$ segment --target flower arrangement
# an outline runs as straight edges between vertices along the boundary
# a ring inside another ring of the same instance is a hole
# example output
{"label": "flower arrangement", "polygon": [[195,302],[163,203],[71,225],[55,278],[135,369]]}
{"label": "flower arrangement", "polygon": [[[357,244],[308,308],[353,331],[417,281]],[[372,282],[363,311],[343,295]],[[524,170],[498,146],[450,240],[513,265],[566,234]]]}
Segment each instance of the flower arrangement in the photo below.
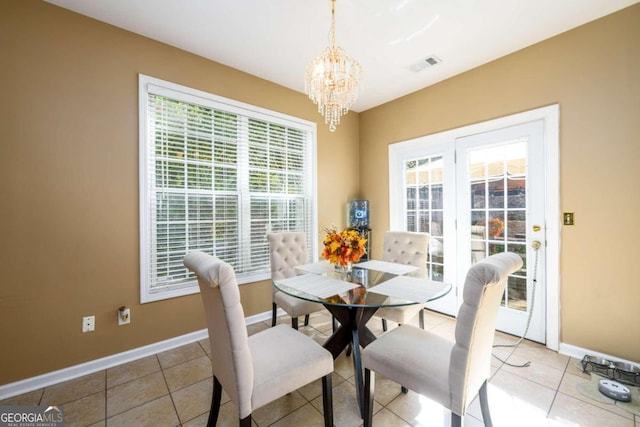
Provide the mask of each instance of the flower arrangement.
{"label": "flower arrangement", "polygon": [[366,251],[365,246],[367,240],[356,230],[343,230],[338,232],[335,227],[325,229],[327,235],[323,241],[324,249],[321,256],[326,259],[332,264],[338,264],[344,268],[349,264],[359,261]]}
{"label": "flower arrangement", "polygon": [[490,236],[494,237],[498,237],[504,230],[504,223],[502,219],[495,217],[494,217],[489,220],[489,232]]}

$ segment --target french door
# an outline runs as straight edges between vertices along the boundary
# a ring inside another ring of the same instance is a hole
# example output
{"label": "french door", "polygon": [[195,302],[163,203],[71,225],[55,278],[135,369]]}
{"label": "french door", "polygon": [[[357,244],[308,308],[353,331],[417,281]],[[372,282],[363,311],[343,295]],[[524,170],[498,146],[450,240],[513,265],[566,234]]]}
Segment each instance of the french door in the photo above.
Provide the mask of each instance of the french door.
{"label": "french door", "polygon": [[513,252],[523,257],[524,267],[509,277],[498,315],[497,329],[516,335],[522,335],[528,327],[526,338],[545,343],[544,274],[539,274],[545,267],[542,242],[545,242],[544,217],[545,210],[544,183],[543,122],[539,120],[532,122],[457,139],[455,146],[457,161],[457,255],[459,275],[472,265],[493,254],[504,252]]}
{"label": "french door", "polygon": [[455,134],[447,133],[427,137],[423,140],[402,146],[393,155],[390,147],[390,229],[427,232],[431,235],[429,250],[428,266],[432,279],[452,283],[453,289],[446,297],[428,304],[428,308],[455,316],[462,301],[462,290],[467,271],[472,265],[493,254],[507,251],[519,254],[523,259],[523,268],[510,276],[499,311],[497,329],[519,336],[527,330],[526,338],[545,343],[547,335],[547,281],[546,250],[548,215],[546,191],[547,154],[545,150],[545,120],[538,119],[501,127],[489,127],[478,132],[476,128]]}

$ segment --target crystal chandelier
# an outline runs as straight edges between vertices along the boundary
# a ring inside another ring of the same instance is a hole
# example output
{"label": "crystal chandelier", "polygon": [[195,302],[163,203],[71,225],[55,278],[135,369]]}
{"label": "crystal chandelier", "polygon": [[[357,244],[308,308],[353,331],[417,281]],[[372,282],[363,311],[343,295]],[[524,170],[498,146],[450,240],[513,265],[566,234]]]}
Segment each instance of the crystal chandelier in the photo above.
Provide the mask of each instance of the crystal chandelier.
{"label": "crystal chandelier", "polygon": [[325,118],[325,123],[329,124],[330,131],[334,132],[342,116],[346,114],[351,106],[357,99],[359,82],[362,71],[361,65],[354,59],[346,55],[343,49],[335,45],[335,0],[331,0],[331,21],[330,44],[319,57],[314,58],[307,67],[305,75],[305,91],[311,100],[318,105],[318,110]]}

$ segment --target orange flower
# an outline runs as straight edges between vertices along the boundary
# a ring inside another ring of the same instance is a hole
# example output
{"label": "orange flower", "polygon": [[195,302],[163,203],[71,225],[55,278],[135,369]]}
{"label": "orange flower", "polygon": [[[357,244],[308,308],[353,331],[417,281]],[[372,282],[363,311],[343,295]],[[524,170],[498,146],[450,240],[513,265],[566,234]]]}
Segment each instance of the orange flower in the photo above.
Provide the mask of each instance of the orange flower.
{"label": "orange flower", "polygon": [[504,230],[504,223],[502,219],[496,217],[489,219],[489,232],[490,236],[494,237],[498,237]]}
{"label": "orange flower", "polygon": [[323,241],[324,247],[322,253],[322,257],[326,259],[332,264],[339,264],[343,267],[350,263],[358,262],[365,253],[365,249],[366,239],[359,234],[357,230],[343,230],[338,232],[335,227],[325,229],[327,235]]}

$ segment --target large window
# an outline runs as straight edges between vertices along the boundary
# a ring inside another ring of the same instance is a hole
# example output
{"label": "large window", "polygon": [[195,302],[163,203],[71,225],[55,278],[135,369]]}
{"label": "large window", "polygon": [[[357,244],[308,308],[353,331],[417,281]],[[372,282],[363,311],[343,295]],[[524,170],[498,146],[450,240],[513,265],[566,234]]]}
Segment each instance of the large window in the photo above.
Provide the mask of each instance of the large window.
{"label": "large window", "polygon": [[316,247],[315,194],[315,124],[149,77],[140,75],[140,179],[141,301],[145,302],[198,292],[194,276],[182,264],[183,255],[192,250],[199,250],[215,255],[233,266],[240,284],[269,278],[269,259],[266,233],[281,231],[303,231],[307,233],[310,254]]}

